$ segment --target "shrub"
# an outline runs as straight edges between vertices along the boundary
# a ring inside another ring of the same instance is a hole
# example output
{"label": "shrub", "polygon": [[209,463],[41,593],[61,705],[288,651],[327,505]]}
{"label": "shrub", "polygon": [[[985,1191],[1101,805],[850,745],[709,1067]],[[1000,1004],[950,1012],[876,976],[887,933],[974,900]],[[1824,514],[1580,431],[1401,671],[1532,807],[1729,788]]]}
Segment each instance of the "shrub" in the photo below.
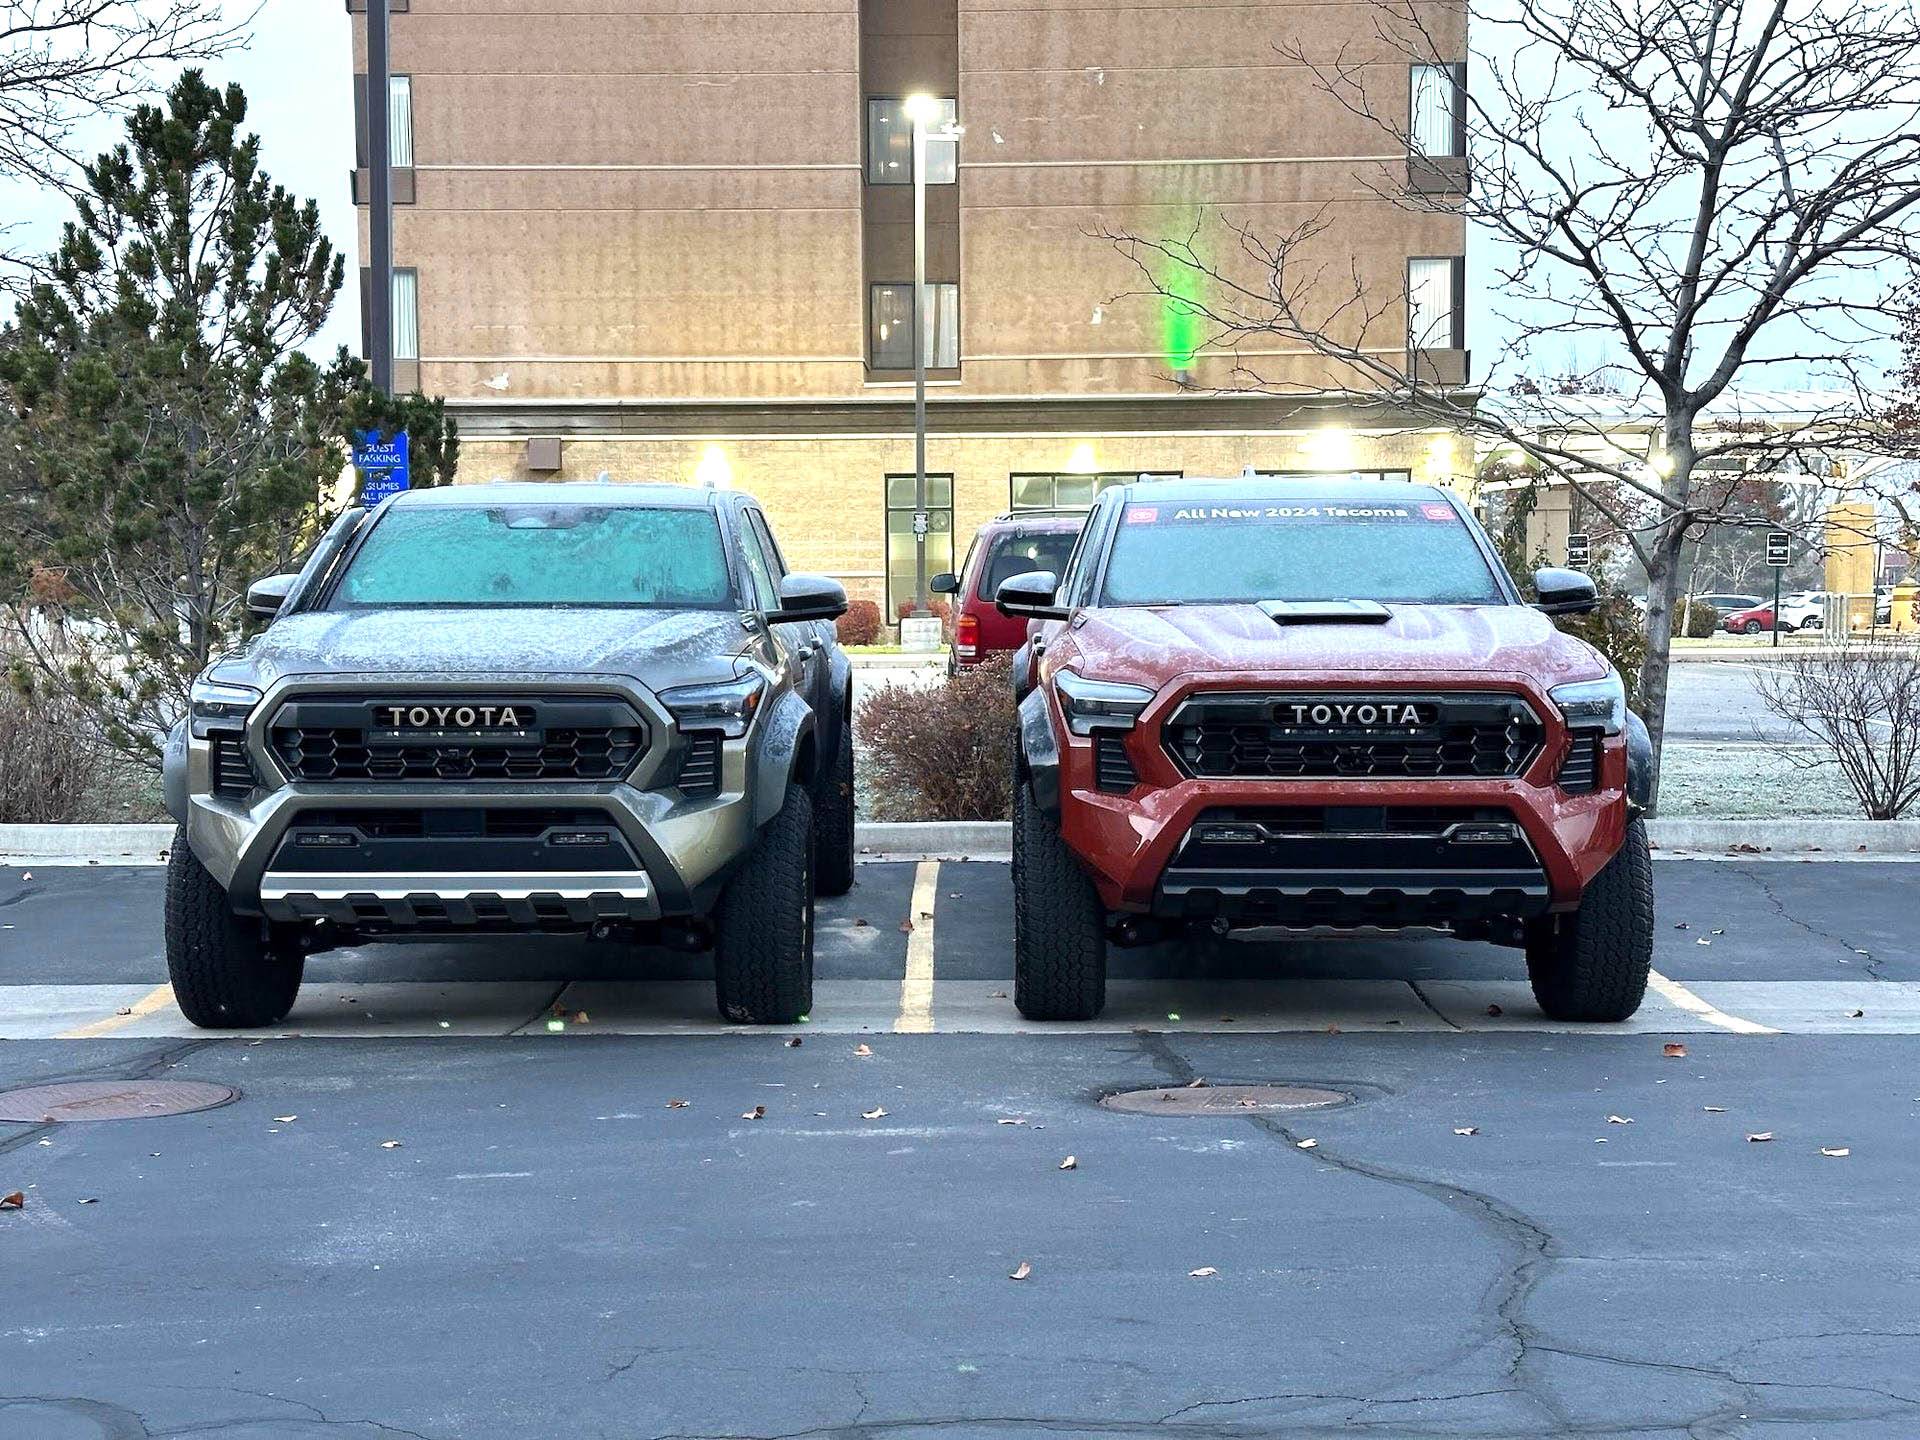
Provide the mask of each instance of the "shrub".
{"label": "shrub", "polygon": [[855,599],[849,602],[848,610],[836,620],[835,625],[839,642],[843,645],[874,645],[880,641],[884,627],[883,613],[878,603],[867,599]]}
{"label": "shrub", "polygon": [[1010,743],[1015,720],[1010,657],[1002,657],[957,673],[942,684],[923,689],[893,684],[874,691],[859,705],[855,728],[869,755],[869,785],[875,818],[882,820],[1000,820],[1010,812]]}
{"label": "shrub", "polygon": [[1690,638],[1707,638],[1713,635],[1719,627],[1720,617],[1713,607],[1698,599],[1688,602],[1676,628],[1678,633]]}
{"label": "shrub", "polygon": [[[952,613],[951,603],[943,596],[929,596],[928,611],[941,620],[944,628],[950,621]],[[911,599],[900,601],[896,607],[896,620],[906,619],[914,612],[915,606]]]}
{"label": "shrub", "polygon": [[72,705],[53,697],[32,698],[0,677],[0,823],[70,823],[85,817],[100,755],[83,718]]}
{"label": "shrub", "polygon": [[1781,746],[1779,754],[1801,769],[1828,762],[1837,765],[1869,819],[1897,819],[1920,798],[1920,644],[1904,640],[1863,641],[1843,635],[1835,648],[1791,653],[1779,661],[1753,667],[1755,686],[1766,709],[1812,742],[1814,759],[1798,745]]}

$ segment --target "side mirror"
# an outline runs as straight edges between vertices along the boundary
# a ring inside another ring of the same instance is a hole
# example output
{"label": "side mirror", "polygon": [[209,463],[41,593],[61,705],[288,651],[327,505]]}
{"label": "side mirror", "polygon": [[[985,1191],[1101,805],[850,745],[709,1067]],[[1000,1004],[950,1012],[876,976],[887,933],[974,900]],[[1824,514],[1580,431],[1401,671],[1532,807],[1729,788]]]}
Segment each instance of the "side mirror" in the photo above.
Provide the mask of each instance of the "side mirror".
{"label": "side mirror", "polygon": [[829,577],[813,574],[789,574],[781,580],[779,588],[780,608],[774,619],[782,622],[801,621],[831,621],[846,613],[848,602],[844,586]]}
{"label": "side mirror", "polygon": [[1536,595],[1535,608],[1549,615],[1579,614],[1590,612],[1598,607],[1597,590],[1591,578],[1577,571],[1549,567],[1534,572],[1533,583]]}
{"label": "side mirror", "polygon": [[1058,620],[1067,618],[1068,611],[1056,604],[1057,576],[1051,571],[1035,571],[1013,576],[999,584],[995,597],[996,606],[1003,615],[1016,618]]}
{"label": "side mirror", "polygon": [[960,588],[959,577],[951,572],[941,572],[934,575],[929,582],[929,590],[936,594],[957,594]]}
{"label": "side mirror", "polygon": [[279,612],[299,577],[298,573],[283,573],[261,579],[249,586],[246,596],[246,606],[249,614],[261,618],[272,618]]}

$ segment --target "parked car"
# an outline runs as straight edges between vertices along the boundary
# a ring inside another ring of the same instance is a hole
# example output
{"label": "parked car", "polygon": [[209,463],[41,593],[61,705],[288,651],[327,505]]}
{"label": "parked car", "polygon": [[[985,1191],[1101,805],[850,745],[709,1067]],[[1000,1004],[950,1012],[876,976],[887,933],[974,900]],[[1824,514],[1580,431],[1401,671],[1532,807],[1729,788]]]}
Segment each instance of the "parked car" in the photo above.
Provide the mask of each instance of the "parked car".
{"label": "parked car", "polygon": [[243,649],[214,663],[192,686],[190,713],[169,736],[163,779],[167,809],[179,825],[168,866],[164,944],[175,997],[187,1019],[204,1028],[277,1024],[294,1004],[307,954],[376,940],[555,931],[713,951],[719,1012],[731,1022],[793,1023],[811,1009],[814,893],[842,894],[852,885],[854,807],[849,665],[833,634],[847,598],[834,580],[788,572],[759,505],[741,493],[650,485],[494,484],[415,491],[341,517],[299,573],[256,582],[246,604],[272,622]]}
{"label": "parked car", "polygon": [[992,603],[999,584],[1015,575],[1038,570],[1063,571],[1088,513],[1083,510],[1010,511],[984,524],[976,534],[958,575],[946,572],[932,577],[930,590],[953,597],[954,611],[948,673],[976,665],[992,656],[1016,651],[1027,639],[1028,622],[1005,617]]}
{"label": "parked car", "polygon": [[1736,611],[1749,609],[1762,604],[1762,597],[1753,595],[1715,592],[1691,596],[1694,602],[1708,605],[1723,622],[1727,615]]}
{"label": "parked car", "polygon": [[1642,812],[1650,785],[1651,749],[1618,675],[1597,651],[1548,618],[1596,607],[1592,580],[1558,568],[1535,573],[1533,604],[1523,600],[1486,535],[1450,491],[1400,482],[1242,479],[1114,487],[1100,496],[1067,569],[1012,577],[997,592],[1004,612],[1044,623],[1014,664],[1019,706],[1013,836],[1015,1004],[1032,1020],[1089,1020],[1104,1006],[1109,943],[1144,943],[1184,928],[1434,929],[1523,948],[1537,1001],[1556,1020],[1620,1021],[1635,1013],[1648,982],[1653,940],[1652,870]]}
{"label": "parked car", "polygon": [[1789,631],[1821,628],[1824,623],[1824,594],[1803,593],[1783,597],[1777,617],[1771,601],[1745,609],[1731,612],[1724,617],[1722,624],[1727,633],[1754,635],[1770,629]]}

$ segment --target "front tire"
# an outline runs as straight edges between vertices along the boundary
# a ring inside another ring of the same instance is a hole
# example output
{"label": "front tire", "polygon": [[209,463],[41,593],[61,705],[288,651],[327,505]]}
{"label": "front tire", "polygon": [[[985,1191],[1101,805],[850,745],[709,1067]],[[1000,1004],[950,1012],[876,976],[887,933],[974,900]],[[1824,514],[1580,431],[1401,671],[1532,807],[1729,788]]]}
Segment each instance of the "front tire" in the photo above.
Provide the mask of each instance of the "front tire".
{"label": "front tire", "polygon": [[841,741],[833,760],[819,771],[813,794],[814,858],[814,884],[816,894],[833,897],[847,894],[854,885],[856,800],[852,723],[850,716],[841,723]]}
{"label": "front tire", "polygon": [[811,1012],[814,962],[813,802],[807,786],[789,784],[781,810],[765,828],[724,889],[714,914],[716,999],[721,1018],[736,1024],[793,1024]]}
{"label": "front tire", "polygon": [[304,958],[294,947],[269,944],[266,921],[235,913],[227,893],[188,848],[184,827],[177,827],[169,856],[165,903],[165,944],[170,980],[178,1008],[195,1027],[215,1029],[250,1029],[279,1023],[290,1012],[303,979]]}
{"label": "front tire", "polygon": [[1642,1002],[1651,970],[1654,916],[1651,858],[1643,821],[1630,822],[1625,845],[1588,885],[1575,912],[1539,920],[1529,931],[1526,952],[1529,977],[1537,1001],[1550,1019],[1579,1022],[1620,1022],[1634,1015]]}
{"label": "front tire", "polygon": [[1013,853],[1015,1006],[1026,1019],[1038,1021],[1087,1021],[1096,1018],[1104,1007],[1107,964],[1106,915],[1096,891],[1061,836],[1056,823],[1041,811],[1030,786],[1016,777],[1014,789]]}

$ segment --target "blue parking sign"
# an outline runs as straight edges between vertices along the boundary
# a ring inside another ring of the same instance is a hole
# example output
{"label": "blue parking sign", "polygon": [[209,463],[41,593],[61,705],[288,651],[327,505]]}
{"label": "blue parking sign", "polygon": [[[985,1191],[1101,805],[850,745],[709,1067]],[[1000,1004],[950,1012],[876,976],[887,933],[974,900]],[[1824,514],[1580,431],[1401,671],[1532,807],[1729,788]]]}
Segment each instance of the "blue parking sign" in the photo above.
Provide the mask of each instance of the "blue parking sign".
{"label": "blue parking sign", "polygon": [[352,451],[352,461],[361,478],[362,503],[370,507],[410,487],[409,448],[407,432],[399,431],[384,439],[379,429],[360,432]]}

